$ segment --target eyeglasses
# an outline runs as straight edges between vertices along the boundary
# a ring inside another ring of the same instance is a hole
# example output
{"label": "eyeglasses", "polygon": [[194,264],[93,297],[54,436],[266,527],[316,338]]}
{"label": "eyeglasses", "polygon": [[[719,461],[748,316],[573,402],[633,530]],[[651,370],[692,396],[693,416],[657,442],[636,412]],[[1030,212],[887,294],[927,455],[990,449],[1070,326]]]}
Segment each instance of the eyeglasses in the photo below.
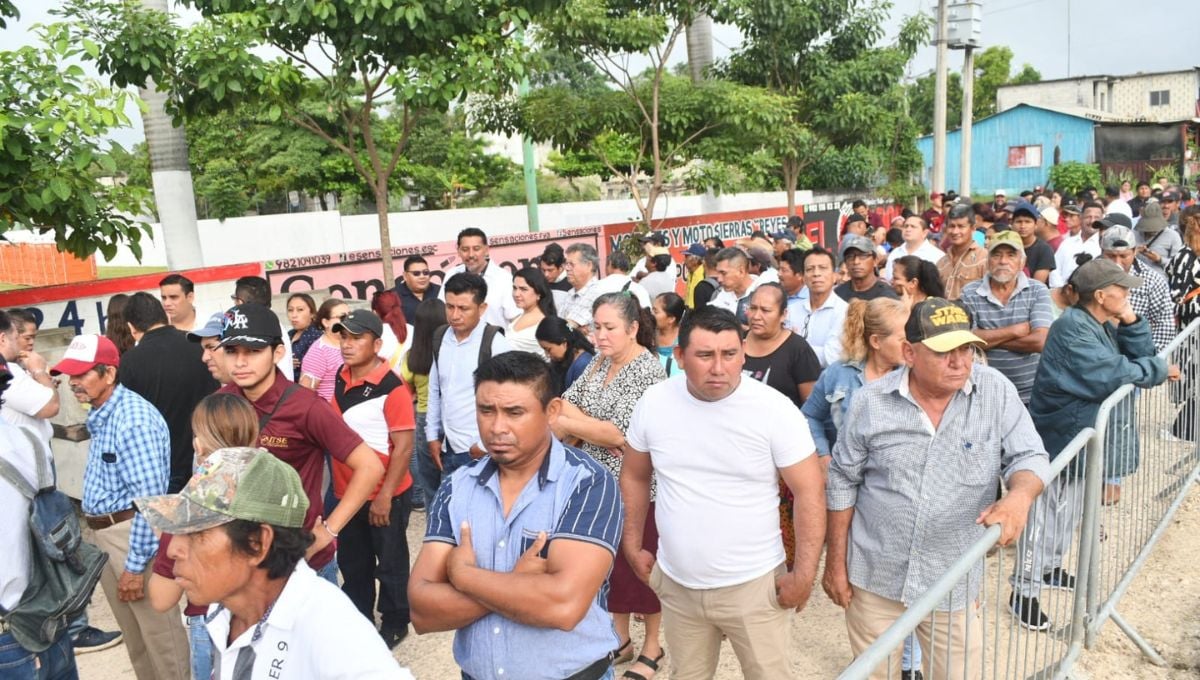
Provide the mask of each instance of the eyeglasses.
{"label": "eyeglasses", "polygon": [[423,270],[410,270],[406,272],[406,273],[415,277],[425,277],[430,276],[430,270],[427,269]]}

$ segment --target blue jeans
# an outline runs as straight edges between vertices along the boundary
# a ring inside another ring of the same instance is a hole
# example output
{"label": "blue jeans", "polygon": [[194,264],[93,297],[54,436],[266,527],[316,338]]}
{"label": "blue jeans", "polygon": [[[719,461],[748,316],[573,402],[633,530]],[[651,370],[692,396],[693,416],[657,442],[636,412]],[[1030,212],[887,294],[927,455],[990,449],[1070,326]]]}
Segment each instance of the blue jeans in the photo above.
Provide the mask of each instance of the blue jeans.
{"label": "blue jeans", "polygon": [[915,634],[906,637],[903,649],[902,662],[901,666],[902,670],[917,670],[921,669],[923,660],[922,651]]}
{"label": "blue jeans", "polygon": [[455,452],[450,446],[448,441],[444,441],[441,459],[442,463],[441,480],[444,480],[460,467],[470,464],[473,460],[468,452]]}
{"label": "blue jeans", "polygon": [[338,580],[338,573],[339,571],[338,564],[336,557],[326,565],[317,571],[317,575],[335,585],[340,587]]}
{"label": "blue jeans", "polygon": [[187,624],[189,632],[189,641],[192,675],[193,680],[210,680],[212,673],[212,660],[213,644],[205,626],[205,615],[187,616]]}
{"label": "blue jeans", "polygon": [[64,633],[57,641],[42,653],[36,655],[22,647],[10,633],[0,634],[0,680],[78,680],[78,673],[69,634]]}
{"label": "blue jeans", "polygon": [[414,479],[413,494],[414,503],[421,498],[426,505],[432,502],[440,485],[441,473],[434,464],[430,455],[425,433],[426,419],[426,412],[416,412],[416,425],[413,455],[410,465]]}

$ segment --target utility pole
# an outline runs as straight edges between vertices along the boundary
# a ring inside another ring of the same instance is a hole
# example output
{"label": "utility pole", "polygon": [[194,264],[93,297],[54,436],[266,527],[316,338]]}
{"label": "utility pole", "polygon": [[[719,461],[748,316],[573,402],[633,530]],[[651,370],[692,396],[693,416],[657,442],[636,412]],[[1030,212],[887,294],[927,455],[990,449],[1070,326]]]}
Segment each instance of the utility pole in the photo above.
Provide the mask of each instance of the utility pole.
{"label": "utility pole", "polygon": [[[527,219],[528,231],[532,233],[540,231],[539,205],[537,183],[537,171],[533,144],[529,137],[522,134],[523,168],[527,209]],[[528,94],[530,87],[528,76],[524,76],[518,86],[518,94],[521,98]],[[524,42],[523,32],[517,37],[520,42]]]}
{"label": "utility pole", "polygon": [[705,78],[705,71],[713,65],[712,31],[712,20],[710,16],[704,13],[697,13],[686,28],[686,41],[690,79],[693,84],[700,84]]}
{"label": "utility pole", "polygon": [[960,171],[959,196],[971,197],[971,165],[972,143],[974,59],[974,47],[968,44],[964,49],[964,59],[962,75],[962,117],[960,139]]}
{"label": "utility pole", "polygon": [[933,168],[931,182],[931,192],[941,192],[945,191],[946,135],[947,68],[947,0],[938,0],[937,19],[936,58],[933,145]]}

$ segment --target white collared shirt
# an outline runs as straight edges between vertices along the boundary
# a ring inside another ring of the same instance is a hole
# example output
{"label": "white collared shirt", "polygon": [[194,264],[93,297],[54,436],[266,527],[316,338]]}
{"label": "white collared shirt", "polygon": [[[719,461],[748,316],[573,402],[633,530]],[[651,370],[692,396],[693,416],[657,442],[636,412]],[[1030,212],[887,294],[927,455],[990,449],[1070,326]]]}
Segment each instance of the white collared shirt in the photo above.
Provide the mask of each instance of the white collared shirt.
{"label": "white collared shirt", "polygon": [[894,262],[902,256],[913,255],[936,265],[946,253],[927,239],[914,251],[909,251],[907,243],[903,244],[899,247],[892,250],[888,257],[882,278],[890,282],[893,277],[892,273]]}
{"label": "white collared shirt", "polygon": [[300,560],[261,626],[262,636],[253,643],[256,626],[251,626],[231,642],[229,638],[231,613],[218,605],[211,605],[207,627],[217,658],[213,677],[217,680],[234,680],[234,672],[239,653],[251,647],[256,659],[247,680],[317,680],[329,678],[348,678],[378,680],[413,680],[413,675],[398,664],[371,623],[355,607],[340,589],[316,575],[304,560]]}
{"label": "white collared shirt", "polygon": [[1075,262],[1075,257],[1084,250],[1084,243],[1081,234],[1072,235],[1068,232],[1060,243],[1055,255],[1055,270],[1050,272],[1049,287],[1056,288],[1063,286],[1077,266]]}
{"label": "white collared shirt", "polygon": [[[512,297],[512,275],[507,269],[489,260],[481,275],[487,284],[487,293],[485,299],[487,306],[484,315],[484,321],[501,328],[507,328],[510,322],[519,316],[521,312]],[[447,282],[455,275],[466,271],[465,265],[460,263],[447,272],[443,280]],[[438,294],[438,299],[445,301],[445,286],[443,282]]]}
{"label": "white collared shirt", "polygon": [[811,296],[801,304],[789,303],[789,327],[792,331],[805,338],[813,350],[823,368],[840,359],[842,350],[842,334],[848,307],[848,303],[831,290],[828,297],[819,308],[813,310]]}
{"label": "white collared shirt", "polygon": [[[467,453],[472,445],[480,444],[475,403],[474,371],[477,367],[484,331],[484,323],[482,319],[466,338],[460,341],[452,329],[446,330],[436,360],[432,363],[429,375],[427,414],[425,432],[427,441],[440,441],[442,433],[455,453]],[[496,333],[493,338],[491,353],[493,357],[513,349],[503,333]]]}
{"label": "white collared shirt", "polygon": [[651,307],[651,298],[646,288],[639,283],[632,280],[628,274],[615,273],[607,276],[596,283],[596,297],[605,294],[627,290],[638,300],[640,307],[647,308]]}

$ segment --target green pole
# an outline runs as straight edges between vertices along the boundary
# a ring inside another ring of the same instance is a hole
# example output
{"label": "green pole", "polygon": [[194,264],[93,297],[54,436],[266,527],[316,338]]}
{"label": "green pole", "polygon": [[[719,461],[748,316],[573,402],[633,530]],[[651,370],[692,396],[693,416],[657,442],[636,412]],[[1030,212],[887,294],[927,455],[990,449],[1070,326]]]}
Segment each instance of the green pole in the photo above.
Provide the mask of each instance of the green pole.
{"label": "green pole", "polygon": [[[523,167],[526,196],[528,227],[528,232],[539,232],[539,216],[537,182],[537,175],[534,154],[533,142],[524,134],[522,138],[523,154]],[[529,81],[527,77],[521,80],[518,89],[519,95],[524,96],[529,92]]]}

